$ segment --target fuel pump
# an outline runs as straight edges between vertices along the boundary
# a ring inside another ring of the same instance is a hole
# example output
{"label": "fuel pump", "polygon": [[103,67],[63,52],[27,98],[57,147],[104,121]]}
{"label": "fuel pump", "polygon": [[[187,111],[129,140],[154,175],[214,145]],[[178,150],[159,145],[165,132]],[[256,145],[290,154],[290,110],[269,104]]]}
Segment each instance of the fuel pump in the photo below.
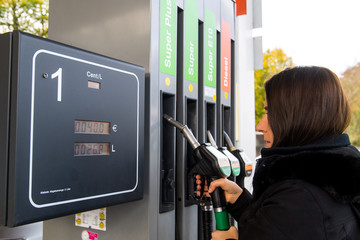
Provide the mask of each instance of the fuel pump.
{"label": "fuel pump", "polygon": [[[193,150],[193,155],[196,160],[196,164],[192,167],[189,173],[194,175],[197,174],[207,177],[209,185],[213,181],[220,178],[225,178],[231,175],[231,167],[228,158],[214,147],[207,143],[200,144],[194,136],[191,130],[187,126],[180,123],[169,116],[165,114],[164,117],[167,121],[180,130],[183,135],[187,140],[191,146]],[[221,188],[216,188],[214,192],[211,195],[215,217],[216,223],[216,228],[219,230],[228,230],[230,227],[228,219],[228,214],[226,210],[226,201],[224,193]]]}

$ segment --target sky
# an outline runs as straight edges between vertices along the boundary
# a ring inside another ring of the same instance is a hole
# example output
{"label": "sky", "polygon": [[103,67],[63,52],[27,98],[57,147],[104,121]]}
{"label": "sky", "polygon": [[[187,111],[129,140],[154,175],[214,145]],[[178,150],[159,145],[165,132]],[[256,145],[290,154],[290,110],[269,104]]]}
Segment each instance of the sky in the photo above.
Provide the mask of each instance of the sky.
{"label": "sky", "polygon": [[262,0],[262,24],[263,48],[264,52],[268,49],[280,48],[284,50],[285,54],[293,59],[295,65],[313,65],[326,67],[330,69],[340,76],[348,68],[360,62],[360,0]]}

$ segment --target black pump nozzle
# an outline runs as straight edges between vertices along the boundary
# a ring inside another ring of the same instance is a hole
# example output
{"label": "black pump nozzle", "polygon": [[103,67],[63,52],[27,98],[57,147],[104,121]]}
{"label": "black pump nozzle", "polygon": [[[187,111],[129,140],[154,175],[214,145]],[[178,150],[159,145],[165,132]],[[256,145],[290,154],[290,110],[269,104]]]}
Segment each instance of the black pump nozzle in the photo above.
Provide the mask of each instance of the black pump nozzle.
{"label": "black pump nozzle", "polygon": [[199,142],[197,140],[194,136],[192,132],[188,127],[187,125],[184,125],[175,120],[171,117],[166,114],[163,115],[164,119],[165,119],[170,123],[180,130],[184,136],[188,141],[192,148],[195,149],[200,146]]}

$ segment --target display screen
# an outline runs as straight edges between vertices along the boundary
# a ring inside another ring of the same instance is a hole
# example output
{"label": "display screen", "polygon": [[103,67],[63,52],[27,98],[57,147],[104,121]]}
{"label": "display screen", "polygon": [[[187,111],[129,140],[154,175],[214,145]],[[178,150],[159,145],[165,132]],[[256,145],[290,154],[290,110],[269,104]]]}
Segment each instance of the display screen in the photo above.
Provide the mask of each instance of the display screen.
{"label": "display screen", "polygon": [[109,155],[110,153],[110,143],[74,143],[74,156],[84,156],[103,155]]}
{"label": "display screen", "polygon": [[74,133],[91,134],[110,134],[110,122],[89,121],[80,120],[75,120]]}
{"label": "display screen", "polygon": [[100,89],[101,88],[101,84],[99,82],[91,81],[89,79],[88,83],[88,87],[94,89]]}

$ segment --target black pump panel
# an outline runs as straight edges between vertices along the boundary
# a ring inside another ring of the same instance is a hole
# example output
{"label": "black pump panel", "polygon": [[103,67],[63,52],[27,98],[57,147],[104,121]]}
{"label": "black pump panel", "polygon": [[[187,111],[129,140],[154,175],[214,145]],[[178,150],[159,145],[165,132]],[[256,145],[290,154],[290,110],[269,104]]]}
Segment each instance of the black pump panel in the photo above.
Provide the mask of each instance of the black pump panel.
{"label": "black pump panel", "polygon": [[[144,153],[144,68],[137,66],[20,32],[16,31],[0,36],[1,39],[9,39],[6,44],[1,40],[0,52],[12,52],[10,59],[0,57],[0,64],[8,64],[11,77],[0,81],[9,81],[10,91],[6,92],[2,90],[1,94],[7,94],[10,100],[9,106],[0,108],[1,114],[8,114],[9,127],[0,134],[9,135],[7,143],[9,145],[8,156],[0,158],[0,167],[8,166],[7,178],[4,182],[8,187],[0,200],[8,203],[6,209],[2,209],[2,225],[15,226],[138,199],[143,197],[143,180],[142,173]],[[9,75],[2,71],[0,75]]]}

